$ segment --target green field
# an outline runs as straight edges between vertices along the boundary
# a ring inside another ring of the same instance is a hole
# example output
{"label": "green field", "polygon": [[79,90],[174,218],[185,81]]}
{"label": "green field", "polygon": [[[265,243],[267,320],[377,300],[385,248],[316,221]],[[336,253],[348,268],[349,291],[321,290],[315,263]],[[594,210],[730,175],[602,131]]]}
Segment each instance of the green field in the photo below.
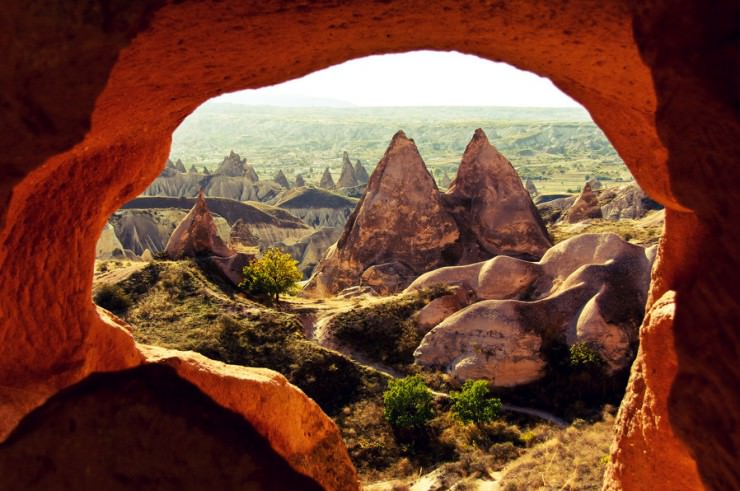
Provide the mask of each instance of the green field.
{"label": "green field", "polygon": [[301,172],[309,183],[317,183],[325,167],[329,167],[337,179],[340,171],[342,151],[347,151],[353,160],[360,159],[370,172],[383,154],[393,134],[401,128],[415,141],[430,170],[439,179],[445,172],[453,178],[465,147],[477,127],[483,128],[491,141],[513,164],[523,178],[532,177],[541,193],[577,191],[587,177],[599,176],[603,180],[631,180],[629,172],[603,133],[590,119],[586,111],[580,108],[442,107],[402,107],[380,108],[355,107],[327,108],[308,107],[292,108],[206,103],[185,120],[173,135],[171,159],[181,158],[188,169],[192,163],[212,169],[233,149],[254,166],[263,178],[269,178],[280,168],[290,177]]}

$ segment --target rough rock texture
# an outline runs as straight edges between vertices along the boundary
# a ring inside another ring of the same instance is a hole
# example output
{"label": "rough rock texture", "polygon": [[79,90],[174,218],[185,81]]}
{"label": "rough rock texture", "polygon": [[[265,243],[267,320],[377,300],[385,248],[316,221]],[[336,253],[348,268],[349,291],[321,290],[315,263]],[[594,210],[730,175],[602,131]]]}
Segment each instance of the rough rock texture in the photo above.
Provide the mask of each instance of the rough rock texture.
{"label": "rough rock texture", "polygon": [[633,219],[638,219],[644,216],[648,211],[663,208],[659,204],[647,197],[643,191],[636,185],[632,184],[611,188],[602,189],[598,196],[601,209],[601,213],[604,218],[610,220]]}
{"label": "rough rock texture", "polygon": [[213,174],[217,175],[233,177],[241,177],[246,175],[246,158],[242,158],[232,150],[229,155],[224,158]]}
{"label": "rough rock texture", "polygon": [[336,188],[349,188],[357,186],[360,182],[356,179],[354,168],[350,160],[347,152],[343,152],[343,164],[341,172],[339,179],[336,184]]}
{"label": "rough rock texture", "polygon": [[478,128],[466,149],[455,180],[445,194],[441,194],[412,141],[399,131],[393,138],[384,157],[373,172],[364,195],[345,226],[345,232],[335,248],[329,251],[304,291],[311,296],[333,293],[365,281],[378,292],[391,293],[404,288],[416,276],[435,267],[476,262],[502,253],[528,258],[539,258],[550,245],[549,236],[530,197],[513,167],[488,141],[483,131]]}
{"label": "rough rock texture", "polygon": [[539,258],[551,245],[548,233],[528,193],[510,162],[491,145],[483,130],[478,128],[465,150],[456,177],[444,195],[445,204],[456,220],[462,237],[460,254],[462,262],[473,262],[498,254],[517,255],[529,258]]}
{"label": "rough rock texture", "polygon": [[[243,417],[220,406],[190,383],[180,378],[172,367],[148,365],[112,374],[95,374],[58,394],[28,415],[0,447],[0,489],[196,489],[212,488],[237,490],[248,489],[282,490],[287,489],[322,490],[316,482],[295,471]],[[253,488],[254,482],[266,484]]]}
{"label": "rough rock texture", "polygon": [[400,130],[394,137],[371,177],[365,193],[347,222],[343,233],[336,245],[328,250],[305,289],[308,294],[323,296],[360,283],[360,278],[364,271],[370,267],[387,263],[396,263],[406,271],[417,274],[444,264],[443,253],[455,243],[459,237],[457,227],[451,215],[445,210],[441,196],[414,143]]}
{"label": "rough rock texture", "polygon": [[579,195],[570,207],[566,209],[563,215],[562,220],[568,223],[574,223],[588,219],[595,219],[602,218],[602,211],[596,194],[592,189],[589,183],[586,183]]}
{"label": "rough rock texture", "polygon": [[357,179],[358,184],[366,184],[369,180],[369,176],[364,166],[360,160],[356,160],[354,171],[355,178]]}
{"label": "rough rock texture", "polygon": [[414,289],[440,284],[455,284],[470,288],[481,301],[460,311],[441,322],[425,336],[415,354],[416,363],[443,368],[460,379],[485,378],[498,386],[509,386],[533,381],[541,377],[544,364],[540,350],[545,343],[562,342],[571,345],[577,342],[587,343],[601,355],[611,373],[624,369],[632,358],[639,326],[643,317],[652,263],[644,248],[627,243],[614,234],[584,234],[559,243],[548,251],[539,262],[533,263],[506,256],[498,256],[488,261],[458,268],[451,267],[427,273],[416,280],[409,288]]}
{"label": "rough rock texture", "polygon": [[335,183],[328,167],[327,167],[322,175],[319,183],[319,187],[331,190],[336,188]]}
{"label": "rough rock texture", "polygon": [[415,314],[415,322],[419,333],[423,335],[451,315],[469,304],[471,299],[469,294],[466,288],[459,286],[452,287],[453,292],[434,299]]}
{"label": "rough rock texture", "polygon": [[[611,458],[605,485],[610,489],[661,488],[666,481],[654,471],[671,461],[675,474],[695,483],[699,472],[706,487],[719,490],[740,488],[738,460],[740,414],[740,370],[736,364],[740,307],[735,292],[740,270],[740,210],[728,183],[739,182],[740,126],[737,113],[737,1],[619,1],[611,2],[510,0],[505,2],[414,1],[289,4],[282,2],[128,2],[46,3],[42,8],[17,0],[8,0],[0,20],[0,32],[13,33],[0,60],[0,150],[0,347],[0,434],[5,436],[21,417],[53,393],[92,372],[130,367],[140,359],[129,336],[103,319],[90,300],[95,242],[109,215],[140,192],[160,173],[169,153],[170,137],[183,118],[206,100],[224,92],[271,85],[364,55],[423,49],[456,50],[511,64],[547,77],[586,108],[606,134],[646,193],[666,207],[666,228],[653,277],[651,299],[675,290],[674,342],[655,353],[655,319],[646,319],[641,340],[650,349],[637,357],[647,375],[669,388],[666,424],[644,432],[640,430],[650,410],[666,402],[662,397],[627,397],[621,409],[620,430],[631,430],[629,443],[621,432],[614,448],[634,447]],[[646,385],[633,376],[627,396],[645,395]],[[227,384],[223,373],[214,372],[208,393]],[[660,362],[676,353],[675,376]],[[629,477],[612,471],[619,467],[632,470]],[[48,213],[50,195],[54,197],[54,217]],[[38,261],[38,250],[46,250],[44,261]],[[281,414],[275,406],[262,414]],[[661,448],[656,442],[677,444]]]}
{"label": "rough rock texture", "polygon": [[235,253],[219,237],[215,223],[208,209],[203,193],[201,193],[193,207],[174,230],[165,247],[165,254],[172,259],[178,259],[184,257],[214,256],[225,257],[231,256]]}
{"label": "rough rock texture", "polygon": [[285,188],[290,188],[290,184],[287,178],[283,172],[282,170],[278,170],[273,180],[279,185]]}

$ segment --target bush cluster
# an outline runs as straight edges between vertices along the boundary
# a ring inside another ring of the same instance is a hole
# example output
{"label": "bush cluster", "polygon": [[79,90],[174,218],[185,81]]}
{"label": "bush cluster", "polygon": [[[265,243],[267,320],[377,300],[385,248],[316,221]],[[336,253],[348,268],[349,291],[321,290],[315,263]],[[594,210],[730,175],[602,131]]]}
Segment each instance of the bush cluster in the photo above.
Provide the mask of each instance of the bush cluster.
{"label": "bush cluster", "polygon": [[270,248],[258,259],[253,261],[243,268],[243,280],[238,286],[247,293],[254,296],[268,296],[275,302],[279,301],[280,294],[291,291],[303,277],[297,267],[297,262],[288,254],[283,252],[276,248]]}
{"label": "bush cluster", "polygon": [[384,407],[384,417],[390,424],[396,428],[404,429],[419,428],[425,425],[434,415],[432,404],[433,395],[431,391],[424,383],[420,376],[416,375],[390,381],[387,390],[383,393]]}
{"label": "bush cluster", "polygon": [[103,284],[94,292],[94,301],[97,305],[115,313],[120,314],[125,312],[132,306],[132,301],[128,294],[123,289],[116,285],[110,284]]}
{"label": "bush cluster", "polygon": [[468,380],[464,384],[460,392],[451,392],[449,397],[453,400],[452,410],[457,418],[464,423],[473,423],[480,424],[487,423],[495,419],[503,405],[500,399],[489,397],[490,391],[487,380]]}

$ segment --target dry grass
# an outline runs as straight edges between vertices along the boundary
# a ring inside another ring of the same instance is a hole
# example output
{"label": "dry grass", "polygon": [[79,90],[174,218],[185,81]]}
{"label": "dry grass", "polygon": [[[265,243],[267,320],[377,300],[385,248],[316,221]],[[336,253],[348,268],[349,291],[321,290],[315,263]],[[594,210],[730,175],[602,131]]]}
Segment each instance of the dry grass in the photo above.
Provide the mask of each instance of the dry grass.
{"label": "dry grass", "polygon": [[586,233],[602,233],[611,232],[617,234],[625,240],[644,247],[648,247],[657,243],[662,232],[663,224],[662,220],[653,219],[655,214],[661,212],[653,212],[639,220],[624,219],[616,221],[601,219],[572,224],[560,223],[550,226],[549,231],[555,244],[575,236]]}
{"label": "dry grass", "polygon": [[599,490],[608,458],[614,420],[613,416],[605,414],[603,420],[592,424],[578,421],[564,430],[555,433],[553,437],[536,445],[508,466],[502,478],[502,491],[561,490]]}

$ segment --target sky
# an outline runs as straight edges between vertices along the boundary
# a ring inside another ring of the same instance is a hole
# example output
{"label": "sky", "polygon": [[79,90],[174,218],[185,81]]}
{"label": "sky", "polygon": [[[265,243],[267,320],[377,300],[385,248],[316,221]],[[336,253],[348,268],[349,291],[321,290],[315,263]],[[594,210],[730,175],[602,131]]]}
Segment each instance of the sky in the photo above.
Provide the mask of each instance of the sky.
{"label": "sky", "polygon": [[212,101],[258,105],[295,106],[511,106],[537,107],[579,107],[579,104],[556,88],[548,79],[515,68],[505,63],[496,63],[473,56],[453,52],[417,51],[408,53],[373,56],[353,60],[274,86],[225,94]]}

